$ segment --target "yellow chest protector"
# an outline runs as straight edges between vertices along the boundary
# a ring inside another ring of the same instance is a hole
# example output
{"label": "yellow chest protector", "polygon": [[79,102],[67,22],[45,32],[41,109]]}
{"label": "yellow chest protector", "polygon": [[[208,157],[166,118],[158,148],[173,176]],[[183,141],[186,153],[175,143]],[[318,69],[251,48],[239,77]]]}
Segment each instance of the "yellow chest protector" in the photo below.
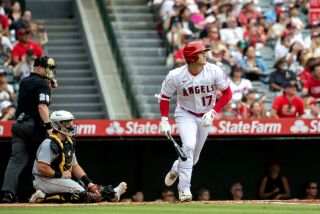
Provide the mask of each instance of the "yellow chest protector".
{"label": "yellow chest protector", "polygon": [[58,157],[51,163],[51,167],[55,170],[62,172],[67,171],[67,170],[71,171],[73,159],[75,158],[75,151],[73,142],[71,138],[67,136],[67,140],[64,142],[63,142],[55,135],[54,134],[50,135],[51,140],[52,139],[53,147],[58,148],[56,149],[58,150],[53,152],[58,153]]}

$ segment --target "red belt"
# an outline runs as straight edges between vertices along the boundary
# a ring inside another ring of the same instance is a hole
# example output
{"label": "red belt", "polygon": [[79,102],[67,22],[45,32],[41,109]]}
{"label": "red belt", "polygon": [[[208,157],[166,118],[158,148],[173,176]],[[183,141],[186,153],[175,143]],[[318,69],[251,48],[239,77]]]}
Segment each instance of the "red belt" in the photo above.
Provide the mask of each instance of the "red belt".
{"label": "red belt", "polygon": [[193,115],[197,117],[204,117],[202,116],[206,113],[196,113],[186,109],[182,107],[181,106],[182,109]]}

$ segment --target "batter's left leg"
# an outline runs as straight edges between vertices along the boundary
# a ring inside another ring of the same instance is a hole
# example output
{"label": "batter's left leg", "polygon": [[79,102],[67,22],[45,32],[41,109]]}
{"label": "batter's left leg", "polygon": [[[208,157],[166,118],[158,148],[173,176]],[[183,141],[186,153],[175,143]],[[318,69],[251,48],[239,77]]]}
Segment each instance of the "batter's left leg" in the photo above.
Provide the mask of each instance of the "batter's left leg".
{"label": "batter's left leg", "polygon": [[196,138],[198,129],[197,127],[197,123],[195,118],[187,114],[185,115],[176,117],[177,128],[178,128],[182,142],[182,149],[184,153],[185,153],[187,157],[187,161],[181,161],[183,160],[179,159],[178,167],[179,181],[178,187],[180,200],[183,201],[183,196],[186,196],[191,199],[191,191],[190,191],[192,171],[193,165],[193,156],[196,143]]}
{"label": "batter's left leg", "polygon": [[193,165],[194,165],[198,162],[200,155],[201,152],[207,138],[210,128],[211,127],[204,127],[201,120],[199,120],[198,123],[198,130],[196,144],[194,151],[193,160]]}
{"label": "batter's left leg", "polygon": [[169,187],[172,186],[177,179],[178,177],[178,166],[179,160],[177,160],[179,159],[175,160],[170,171],[167,174],[165,178],[165,185]]}

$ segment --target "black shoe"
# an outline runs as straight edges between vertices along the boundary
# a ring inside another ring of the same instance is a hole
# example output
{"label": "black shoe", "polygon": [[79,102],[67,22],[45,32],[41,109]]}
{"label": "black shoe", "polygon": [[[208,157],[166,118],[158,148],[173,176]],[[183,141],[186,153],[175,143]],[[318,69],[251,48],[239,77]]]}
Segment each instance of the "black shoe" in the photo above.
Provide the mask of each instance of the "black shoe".
{"label": "black shoe", "polygon": [[17,196],[13,193],[8,191],[2,191],[0,194],[0,203],[14,203],[18,202]]}

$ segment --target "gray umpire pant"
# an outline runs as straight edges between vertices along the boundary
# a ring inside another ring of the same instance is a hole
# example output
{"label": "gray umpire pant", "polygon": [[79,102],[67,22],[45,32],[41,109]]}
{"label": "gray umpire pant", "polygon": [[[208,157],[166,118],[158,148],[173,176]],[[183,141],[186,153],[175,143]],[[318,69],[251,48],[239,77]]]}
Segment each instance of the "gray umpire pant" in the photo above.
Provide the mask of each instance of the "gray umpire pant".
{"label": "gray umpire pant", "polygon": [[[34,156],[36,151],[35,145],[35,137],[34,133],[36,128],[35,129],[35,124],[33,119],[29,118],[28,120],[21,122],[15,122],[12,127],[12,147],[11,156],[8,163],[5,173],[4,179],[2,187],[2,191],[9,191],[15,194],[17,193],[18,183],[19,177],[21,173],[26,166],[29,160],[29,158]],[[30,154],[31,151],[34,154]]]}

